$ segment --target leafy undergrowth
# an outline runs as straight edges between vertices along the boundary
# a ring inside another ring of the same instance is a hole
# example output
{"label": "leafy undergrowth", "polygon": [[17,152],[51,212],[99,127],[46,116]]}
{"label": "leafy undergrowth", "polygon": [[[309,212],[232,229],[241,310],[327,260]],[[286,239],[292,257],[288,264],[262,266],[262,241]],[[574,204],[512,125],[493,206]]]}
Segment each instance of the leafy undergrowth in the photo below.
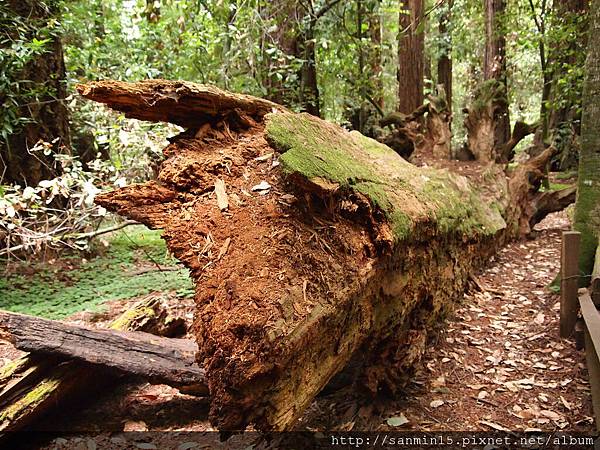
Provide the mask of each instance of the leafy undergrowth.
{"label": "leafy undergrowth", "polygon": [[77,256],[68,256],[49,261],[45,263],[23,264],[0,279],[0,309],[55,319],[59,319],[81,311],[101,311],[103,303],[113,300],[121,300],[140,296],[156,291],[174,291],[177,296],[186,297],[193,295],[193,285],[186,269],[177,264],[176,260],[168,254],[164,242],[160,237],[160,231],[149,230],[141,225],[127,228],[115,234],[109,241],[109,245],[100,255],[87,260]]}

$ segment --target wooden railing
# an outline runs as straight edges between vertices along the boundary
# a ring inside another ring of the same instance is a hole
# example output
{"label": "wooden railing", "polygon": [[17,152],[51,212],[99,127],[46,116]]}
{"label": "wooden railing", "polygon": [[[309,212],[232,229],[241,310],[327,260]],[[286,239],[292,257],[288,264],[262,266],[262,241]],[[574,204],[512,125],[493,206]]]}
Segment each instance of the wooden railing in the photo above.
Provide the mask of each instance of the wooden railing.
{"label": "wooden railing", "polygon": [[[585,349],[592,399],[593,408],[596,424],[596,429],[600,432],[600,312],[598,308],[600,304],[600,246],[596,252],[595,262],[588,289],[580,289],[579,260],[580,233],[573,231],[563,232],[562,238],[561,269],[560,337],[567,338],[582,332],[584,336]],[[581,311],[581,318],[578,317]]]}

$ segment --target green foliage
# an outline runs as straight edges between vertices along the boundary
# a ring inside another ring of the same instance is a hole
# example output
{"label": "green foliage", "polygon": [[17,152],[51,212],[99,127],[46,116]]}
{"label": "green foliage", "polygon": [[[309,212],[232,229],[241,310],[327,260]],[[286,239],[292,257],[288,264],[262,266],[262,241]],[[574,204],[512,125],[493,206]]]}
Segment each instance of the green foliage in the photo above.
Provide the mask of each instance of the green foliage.
{"label": "green foliage", "polygon": [[0,110],[0,145],[8,140],[8,136],[19,131],[22,125],[30,121],[27,115],[22,114],[21,108],[26,104],[37,102],[53,93],[49,88],[42,84],[36,84],[26,78],[26,66],[37,57],[48,51],[49,45],[60,33],[60,23],[51,16],[52,8],[40,2],[39,8],[48,12],[41,17],[23,17],[16,13],[4,4],[0,4],[0,99],[2,106]]}
{"label": "green foliage", "polygon": [[[185,268],[161,272],[154,266],[157,264],[171,268],[177,268],[175,260],[168,254],[158,231],[150,231],[140,225],[120,232],[110,241],[110,245],[103,255],[85,261],[78,256],[66,257],[46,263],[39,263],[33,266],[34,275],[11,275],[0,279],[0,309],[36,315],[54,319],[59,319],[83,310],[99,310],[105,301],[133,298],[156,291],[175,291],[180,296],[192,296],[193,286]],[[148,272],[136,275],[136,271],[140,268],[148,268]]]}

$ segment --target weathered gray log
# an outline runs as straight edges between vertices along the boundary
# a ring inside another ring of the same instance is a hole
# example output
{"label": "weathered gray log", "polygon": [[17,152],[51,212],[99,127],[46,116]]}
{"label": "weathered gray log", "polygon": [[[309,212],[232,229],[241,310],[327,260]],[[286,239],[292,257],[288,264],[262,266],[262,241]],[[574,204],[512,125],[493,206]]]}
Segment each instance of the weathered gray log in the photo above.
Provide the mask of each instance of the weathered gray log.
{"label": "weathered gray log", "polygon": [[106,367],[141,376],[152,382],[184,388],[188,391],[199,388],[204,391],[204,372],[196,364],[194,358],[198,348],[195,342],[185,339],[165,338],[142,332],[128,332],[113,330],[99,330],[31,316],[0,311],[0,336],[9,339],[16,348],[30,352],[51,355]]}
{"label": "weathered gray log", "polygon": [[535,211],[531,216],[529,220],[529,224],[531,229],[550,213],[561,211],[571,204],[575,203],[577,187],[578,186],[574,185],[563,189],[555,191],[547,191],[536,194],[533,198],[532,202],[532,206]]}
{"label": "weathered gray log", "polygon": [[[15,431],[23,428],[54,408],[64,404],[78,394],[88,392],[101,379],[108,383],[115,379],[115,373],[100,373],[97,367],[71,360],[65,361],[59,358],[41,354],[29,354],[8,364],[0,369],[0,432]],[[181,329],[181,320],[169,317],[162,301],[156,297],[151,297],[137,303],[120,316],[110,325],[111,329],[130,331],[141,330],[160,335],[171,335]]]}

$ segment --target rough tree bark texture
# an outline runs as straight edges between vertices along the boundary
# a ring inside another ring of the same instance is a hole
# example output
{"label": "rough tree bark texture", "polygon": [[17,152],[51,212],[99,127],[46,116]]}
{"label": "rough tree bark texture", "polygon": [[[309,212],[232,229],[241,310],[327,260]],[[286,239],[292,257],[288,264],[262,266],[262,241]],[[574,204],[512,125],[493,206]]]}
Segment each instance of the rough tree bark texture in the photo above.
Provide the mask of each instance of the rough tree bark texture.
{"label": "rough tree bark texture", "polygon": [[[3,367],[0,371],[0,432],[16,431],[22,429],[53,408],[64,405],[79,394],[87,393],[97,385],[99,380],[109,383],[115,379],[115,375],[90,366],[72,361],[40,355],[29,354]],[[124,313],[111,324],[110,328],[114,330],[131,331],[137,330],[155,334],[169,336],[181,326],[180,320],[168,317],[165,307],[159,299],[151,298],[138,303]]]}
{"label": "rough tree bark texture", "polygon": [[[262,107],[265,101],[227,94],[228,101],[206,104],[191,96],[172,96],[182,83],[161,81],[136,83],[98,82],[78,87],[85,96],[125,111],[129,117],[162,119],[168,110],[194,108],[185,131],[164,150],[166,156],[157,181],[131,186],[98,197],[100,205],[160,229],[171,251],[189,267],[196,284],[195,333],[199,348],[197,360],[205,370],[211,398],[210,420],[221,429],[242,429],[251,422],[261,429],[288,430],[329,380],[352,360],[359,361],[360,384],[374,393],[383,388],[396,391],[422,353],[434,324],[447,314],[464,289],[470,271],[508,239],[519,235],[521,214],[513,213],[511,195],[526,203],[541,171],[532,163],[518,172],[519,181],[509,186],[503,172],[482,177],[478,187],[450,171],[412,166],[389,148],[355,132],[350,132],[306,114],[292,114],[280,108],[271,113]],[[195,93],[210,92],[206,87],[187,87]],[[232,109],[246,121],[233,120]],[[214,116],[206,128],[207,114]]]}
{"label": "rough tree bark texture", "polygon": [[467,131],[467,149],[476,160],[486,163],[495,162],[505,162],[501,150],[510,139],[510,125],[508,108],[505,47],[506,43],[504,21],[503,17],[506,6],[505,0],[484,0],[485,28],[486,41],[483,70],[484,80],[477,88],[470,106],[464,110],[465,114],[464,124]]}
{"label": "rough tree bark texture", "polygon": [[593,0],[590,9],[590,19],[583,99],[581,142],[578,182],[578,193],[575,211],[575,229],[581,232],[580,261],[580,270],[582,274],[591,274],[593,266],[596,248],[600,231],[600,130],[598,126],[600,122],[600,0]]}
{"label": "rough tree bark texture", "polygon": [[450,28],[453,3],[453,0],[448,0],[443,7],[444,8],[440,16],[438,28],[440,37],[439,48],[439,55],[437,63],[437,83],[443,86],[446,96],[446,100],[449,114],[452,113],[452,61],[451,57],[452,51],[452,34]]}
{"label": "rough tree bark texture", "polygon": [[424,5],[422,0],[400,0],[398,51],[398,68],[397,72],[398,84],[398,111],[404,114],[410,114],[423,104],[424,50],[424,35],[423,28],[419,26],[423,19]]}
{"label": "rough tree bark texture", "polygon": [[[59,150],[61,146],[70,147],[70,134],[67,108],[64,102],[66,95],[66,79],[62,45],[59,37],[53,37],[47,45],[48,51],[33,58],[24,68],[19,76],[20,80],[29,80],[22,90],[33,88],[44,92],[35,102],[27,98],[21,99],[20,117],[31,119],[31,123],[24,124],[21,129],[10,135],[6,141],[0,140],[0,183],[17,183],[24,185],[36,185],[40,180],[54,177],[58,169],[53,161],[39,152],[34,157],[28,152],[40,139],[50,142],[57,138],[55,150]],[[56,11],[50,6],[38,0],[9,0],[7,6],[9,11],[30,22],[49,20]]]}
{"label": "rough tree bark texture", "polygon": [[21,314],[0,311],[0,337],[7,339],[18,349],[37,354],[42,354],[59,357],[65,360],[73,360],[140,376],[156,384],[168,384],[186,392],[198,392],[204,395],[207,391],[204,382],[204,373],[195,363],[194,356],[198,349],[195,342],[185,339],[158,337],[152,334],[139,331],[133,332],[118,330],[99,330]]}
{"label": "rough tree bark texture", "polygon": [[[542,101],[547,101],[548,105],[545,118],[546,132],[543,137],[550,136],[552,144],[557,147],[558,152],[555,161],[560,170],[574,169],[577,163],[579,146],[578,137],[580,132],[582,96],[580,91],[575,93],[573,84],[578,82],[573,77],[572,67],[582,67],[585,59],[581,50],[587,43],[588,20],[581,20],[587,18],[590,1],[586,0],[557,0],[552,3],[553,15],[553,21],[551,25],[551,30],[559,30],[559,36],[550,36],[546,74],[547,83],[544,87]],[[564,81],[569,87],[568,95],[565,91]]]}

